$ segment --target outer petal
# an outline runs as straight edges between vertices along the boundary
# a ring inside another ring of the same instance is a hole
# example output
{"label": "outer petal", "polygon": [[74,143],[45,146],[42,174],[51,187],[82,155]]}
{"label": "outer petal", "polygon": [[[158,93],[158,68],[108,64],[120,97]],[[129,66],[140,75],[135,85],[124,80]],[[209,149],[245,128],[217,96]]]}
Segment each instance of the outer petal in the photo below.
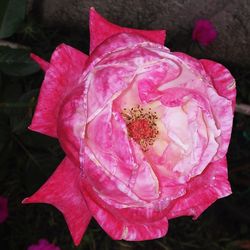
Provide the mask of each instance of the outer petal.
{"label": "outer petal", "polygon": [[163,45],[165,40],[166,34],[165,30],[141,30],[122,27],[119,26],[111,23],[108,21],[95,11],[96,10],[92,7],[90,10],[90,21],[89,19],[90,27],[90,53],[100,44],[105,40],[110,37],[116,34],[123,33],[133,33],[141,35],[148,39],[148,40],[153,42],[162,44]]}
{"label": "outer petal", "polygon": [[220,147],[216,156],[214,160],[224,157],[227,151],[230,140],[232,127],[233,123],[233,112],[235,107],[236,99],[236,89],[235,80],[230,73],[224,66],[220,64],[203,58],[200,62],[201,62],[205,70],[211,79],[211,83],[215,89],[211,88],[208,88],[208,92],[209,98],[211,102],[212,110],[215,116],[216,123],[220,128],[222,133],[219,139]]}
{"label": "outer petal", "polygon": [[[111,214],[120,221],[125,221],[130,224],[138,224],[149,223],[161,220],[165,217],[170,209],[169,205],[174,195],[178,197],[184,193],[180,194],[177,192],[181,189],[172,188],[172,194],[169,189],[169,196],[159,202],[159,200],[155,200],[151,202],[144,202],[139,200],[135,196],[131,189],[120,182],[119,186],[114,186],[114,180],[106,173],[97,165],[99,164],[89,153],[86,155],[83,170],[83,178],[81,178],[81,190],[84,194],[84,197],[88,196],[97,206]],[[106,195],[109,191],[113,191],[113,195],[115,199],[119,199],[125,203],[118,204],[113,198],[110,194]],[[132,204],[127,203],[130,200],[125,197],[126,195],[134,200]],[[85,148],[87,151],[88,149],[86,146]],[[95,180],[99,180],[98,182]]]}
{"label": "outer petal", "polygon": [[198,176],[193,178],[189,181],[186,194],[175,201],[175,203],[173,207],[167,216],[169,219],[181,216],[193,216],[195,220],[202,212],[214,202],[218,199],[227,196],[231,194],[231,190],[227,175],[227,162],[225,157],[217,161],[209,164],[202,174]]}
{"label": "outer petal", "polygon": [[[35,113],[31,124],[29,128],[34,131],[36,131],[53,137],[57,137],[57,119],[60,106],[62,100],[67,94],[70,91],[80,83],[78,81],[84,69],[85,62],[87,58],[87,56],[79,51],[66,45],[62,44],[55,51],[52,56],[49,69],[47,69],[44,81],[42,85]],[[44,62],[39,61],[45,68]]]}
{"label": "outer petal", "polygon": [[233,113],[232,102],[223,97],[219,96],[218,95],[214,88],[208,88],[208,90],[207,90],[211,104],[211,106],[214,117],[217,127],[221,130],[221,134],[217,139],[217,141],[220,145],[217,153],[213,160],[217,160],[222,158],[226,155],[228,148],[231,136],[231,132],[233,123]]}
{"label": "outer petal", "polygon": [[199,60],[202,64],[205,70],[211,78],[213,84],[215,88],[219,94],[220,95],[226,98],[231,101],[232,101],[233,105],[233,109],[234,109],[236,100],[236,85],[235,80],[229,71],[222,65],[216,62],[210,60],[204,59]]}
{"label": "outer petal", "polygon": [[80,170],[73,165],[71,161],[67,158],[65,158],[54,173],[48,180],[35,194],[30,197],[23,200],[23,203],[46,203],[50,204],[54,206],[62,212],[65,218],[72,236],[75,244],[78,245],[88,225],[91,218],[91,215],[87,207],[84,199],[82,194],[79,189],[78,183],[79,183]]}
{"label": "outer petal", "polygon": [[100,225],[113,239],[118,240],[124,239],[130,241],[138,241],[154,239],[162,237],[167,233],[168,225],[168,221],[165,217],[157,221],[151,222],[140,223],[132,222],[131,223],[125,220],[120,217],[116,217],[112,214],[100,207],[95,203],[86,195],[86,200],[89,208],[94,217]]}

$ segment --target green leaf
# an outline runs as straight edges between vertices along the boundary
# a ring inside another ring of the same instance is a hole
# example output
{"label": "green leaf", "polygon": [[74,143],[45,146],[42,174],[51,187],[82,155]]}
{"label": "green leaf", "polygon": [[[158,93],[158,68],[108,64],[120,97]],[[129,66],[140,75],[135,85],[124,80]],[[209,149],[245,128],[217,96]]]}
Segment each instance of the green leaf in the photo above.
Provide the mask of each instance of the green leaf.
{"label": "green leaf", "polygon": [[1,0],[0,3],[0,38],[5,38],[10,36],[15,33],[18,28],[24,19],[25,15],[26,5],[26,0]]}
{"label": "green leaf", "polygon": [[28,51],[24,49],[13,49],[8,47],[2,46],[0,46],[0,71],[1,71],[6,74],[14,76],[24,76],[32,74],[38,71],[39,70],[39,66],[32,60],[31,60],[29,55],[29,51]]}

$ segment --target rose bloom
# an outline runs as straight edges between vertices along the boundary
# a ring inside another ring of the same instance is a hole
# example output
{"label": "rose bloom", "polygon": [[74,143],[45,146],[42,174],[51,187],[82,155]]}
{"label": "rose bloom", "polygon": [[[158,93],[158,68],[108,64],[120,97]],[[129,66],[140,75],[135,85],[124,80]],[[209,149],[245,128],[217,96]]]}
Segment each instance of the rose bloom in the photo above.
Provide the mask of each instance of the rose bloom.
{"label": "rose bloom", "polygon": [[58,208],[64,215],[75,244],[79,244],[92,216],[113,239],[135,241],[152,239],[163,237],[167,232],[169,219],[181,216],[191,216],[195,219],[209,206],[218,199],[230,195],[231,191],[227,176],[227,166],[226,155],[230,139],[235,101],[235,81],[227,69],[220,64],[209,60],[198,60],[183,53],[174,53],[164,46],[165,31],[146,31],[123,28],[110,23],[102,17],[92,8],[90,12],[90,57],[65,44],[60,45],[53,54],[49,63],[35,55],[31,55],[46,72],[35,112],[30,129],[57,138],[66,154],[65,158],[51,177],[35,194],[23,201],[25,203],[49,203]]}
{"label": "rose bloom", "polygon": [[59,250],[61,249],[53,244],[51,244],[45,239],[40,239],[38,243],[39,244],[34,244],[30,246],[29,246],[27,250]]}
{"label": "rose bloom", "polygon": [[0,223],[3,223],[8,217],[8,199],[2,196],[0,196]]}
{"label": "rose bloom", "polygon": [[210,44],[215,40],[217,36],[217,32],[213,24],[209,20],[205,19],[201,19],[196,21],[195,26],[193,30],[192,37],[193,40],[204,46],[206,46]]}

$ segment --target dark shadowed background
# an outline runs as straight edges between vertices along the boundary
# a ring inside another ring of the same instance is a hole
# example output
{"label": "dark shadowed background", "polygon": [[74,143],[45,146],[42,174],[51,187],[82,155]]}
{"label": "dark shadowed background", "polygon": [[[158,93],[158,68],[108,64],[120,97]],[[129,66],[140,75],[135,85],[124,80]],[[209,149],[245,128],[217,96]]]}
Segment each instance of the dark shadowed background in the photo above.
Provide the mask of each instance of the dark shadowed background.
{"label": "dark shadowed background", "polygon": [[[219,35],[217,40],[206,51],[206,55],[210,58],[226,61],[230,63],[237,63],[241,65],[250,65],[249,55],[250,51],[248,44],[250,40],[250,0],[146,0],[129,0],[125,1],[109,0],[104,1],[98,0],[75,0],[71,1],[63,0],[46,0],[38,1],[34,0],[33,10],[39,15],[39,18],[44,24],[52,26],[57,25],[63,27],[74,28],[86,35],[88,28],[88,10],[93,5],[99,13],[114,23],[125,26],[143,29],[166,29],[168,33],[167,36],[167,44],[171,49],[178,50],[184,50],[191,41],[190,31],[191,31],[195,21],[200,18],[205,18],[211,20],[215,25]],[[196,56],[204,56],[199,49],[191,51]]]}

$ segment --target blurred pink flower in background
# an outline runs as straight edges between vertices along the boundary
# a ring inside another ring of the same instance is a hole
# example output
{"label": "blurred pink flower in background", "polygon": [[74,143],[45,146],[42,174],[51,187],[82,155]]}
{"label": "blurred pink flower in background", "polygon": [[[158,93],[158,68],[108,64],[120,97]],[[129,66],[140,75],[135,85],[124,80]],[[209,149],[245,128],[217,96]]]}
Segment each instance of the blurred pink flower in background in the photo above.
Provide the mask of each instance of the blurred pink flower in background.
{"label": "blurred pink flower in background", "polygon": [[59,247],[54,245],[54,244],[49,243],[46,239],[40,239],[38,243],[39,244],[29,246],[27,250],[60,250],[60,248]]}
{"label": "blurred pink flower in background", "polygon": [[196,21],[194,29],[192,35],[192,39],[200,44],[204,46],[206,46],[210,44],[215,40],[217,36],[217,32],[212,22],[208,20],[204,19],[200,19]]}
{"label": "blurred pink flower in background", "polygon": [[2,223],[7,219],[8,215],[8,199],[2,196],[0,196],[0,223]]}

